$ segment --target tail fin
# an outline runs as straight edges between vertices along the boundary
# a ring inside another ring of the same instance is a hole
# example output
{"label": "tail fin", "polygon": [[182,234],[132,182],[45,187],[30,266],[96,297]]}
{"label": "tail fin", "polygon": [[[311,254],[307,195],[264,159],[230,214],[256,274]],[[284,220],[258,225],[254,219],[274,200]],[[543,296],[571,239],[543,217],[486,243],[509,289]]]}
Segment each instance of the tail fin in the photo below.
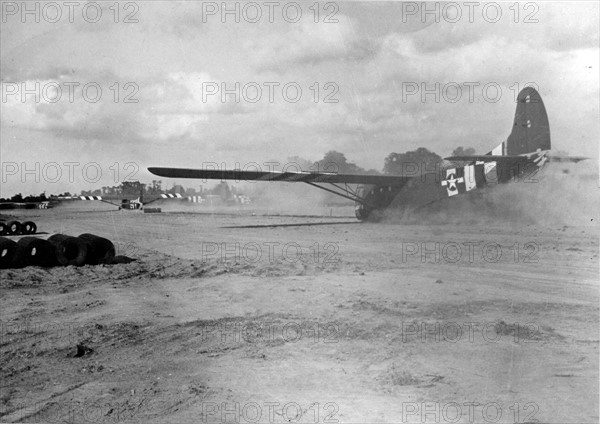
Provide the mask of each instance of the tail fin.
{"label": "tail fin", "polygon": [[517,99],[517,104],[512,131],[507,140],[486,154],[488,155],[507,156],[513,156],[536,152],[539,150],[545,151],[551,149],[550,132],[548,119],[546,111],[540,95],[533,87],[527,87],[519,92]]}

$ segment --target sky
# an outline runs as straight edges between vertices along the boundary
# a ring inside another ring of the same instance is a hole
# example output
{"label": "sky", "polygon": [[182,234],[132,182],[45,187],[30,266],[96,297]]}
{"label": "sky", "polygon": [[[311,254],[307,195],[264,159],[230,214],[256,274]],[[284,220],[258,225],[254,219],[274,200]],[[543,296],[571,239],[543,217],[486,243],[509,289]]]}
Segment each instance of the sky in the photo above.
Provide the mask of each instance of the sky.
{"label": "sky", "polygon": [[281,170],[291,156],[317,161],[329,150],[337,150],[363,168],[382,170],[385,156],[424,147],[446,157],[458,146],[473,147],[479,153],[485,153],[509,136],[518,91],[528,84],[538,88],[549,115],[553,149],[598,159],[600,80],[599,2],[426,3],[412,2],[229,2],[170,1],[118,2],[3,2],[0,35],[0,68],[2,87],[0,146],[2,169],[0,197],[22,194],[58,193],[116,185],[123,180],[153,181],[147,166],[253,168]]}

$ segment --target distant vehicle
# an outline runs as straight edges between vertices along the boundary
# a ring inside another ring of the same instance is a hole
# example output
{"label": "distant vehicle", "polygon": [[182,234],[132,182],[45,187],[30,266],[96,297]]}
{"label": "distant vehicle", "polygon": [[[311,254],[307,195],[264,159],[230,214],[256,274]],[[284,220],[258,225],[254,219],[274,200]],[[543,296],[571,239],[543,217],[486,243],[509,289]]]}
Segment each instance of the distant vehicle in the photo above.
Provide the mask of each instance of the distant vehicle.
{"label": "distant vehicle", "polygon": [[[251,180],[262,181],[302,182],[355,201],[356,216],[360,221],[378,217],[379,213],[387,208],[418,208],[446,198],[462,198],[457,195],[509,182],[515,179],[532,178],[549,160],[577,162],[588,158],[578,157],[557,157],[550,154],[551,147],[549,123],[546,111],[540,95],[533,87],[526,87],[519,93],[513,127],[508,139],[484,155],[447,157],[453,164],[434,171],[424,172],[409,176],[341,174],[334,173],[221,170],[214,170],[155,167],[147,168],[151,173],[158,176],[170,178],[186,178],[247,181]],[[358,188],[352,189],[348,184],[357,184]],[[329,188],[318,184],[330,184]]]}

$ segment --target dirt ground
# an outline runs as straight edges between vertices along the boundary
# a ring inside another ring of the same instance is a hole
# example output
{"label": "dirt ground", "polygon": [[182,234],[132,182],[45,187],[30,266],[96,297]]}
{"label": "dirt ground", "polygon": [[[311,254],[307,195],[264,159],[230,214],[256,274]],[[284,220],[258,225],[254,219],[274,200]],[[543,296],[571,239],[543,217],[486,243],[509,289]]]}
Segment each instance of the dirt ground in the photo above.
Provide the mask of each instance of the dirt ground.
{"label": "dirt ground", "polygon": [[[331,211],[332,217],[252,215],[245,209],[221,213],[144,213],[108,210],[85,211],[71,208],[21,212],[36,219],[42,238],[56,232],[74,235],[89,232],[112,239],[120,254],[136,259],[133,263],[63,268],[1,270],[1,371],[0,422],[284,423],[394,423],[407,422],[598,423],[599,391],[598,235],[596,221],[581,225],[487,224],[356,223],[350,209]],[[326,224],[283,226],[281,224]]]}

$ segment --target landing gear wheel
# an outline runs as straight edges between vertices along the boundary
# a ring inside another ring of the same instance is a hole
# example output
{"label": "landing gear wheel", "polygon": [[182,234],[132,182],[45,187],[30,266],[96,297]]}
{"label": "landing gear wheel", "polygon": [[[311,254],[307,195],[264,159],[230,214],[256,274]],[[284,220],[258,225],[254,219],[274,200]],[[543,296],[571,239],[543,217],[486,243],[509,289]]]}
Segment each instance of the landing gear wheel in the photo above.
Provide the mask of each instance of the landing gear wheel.
{"label": "landing gear wheel", "polygon": [[367,220],[372,210],[372,209],[368,208],[361,204],[357,204],[355,208],[355,214],[357,219],[361,221],[363,221]]}

